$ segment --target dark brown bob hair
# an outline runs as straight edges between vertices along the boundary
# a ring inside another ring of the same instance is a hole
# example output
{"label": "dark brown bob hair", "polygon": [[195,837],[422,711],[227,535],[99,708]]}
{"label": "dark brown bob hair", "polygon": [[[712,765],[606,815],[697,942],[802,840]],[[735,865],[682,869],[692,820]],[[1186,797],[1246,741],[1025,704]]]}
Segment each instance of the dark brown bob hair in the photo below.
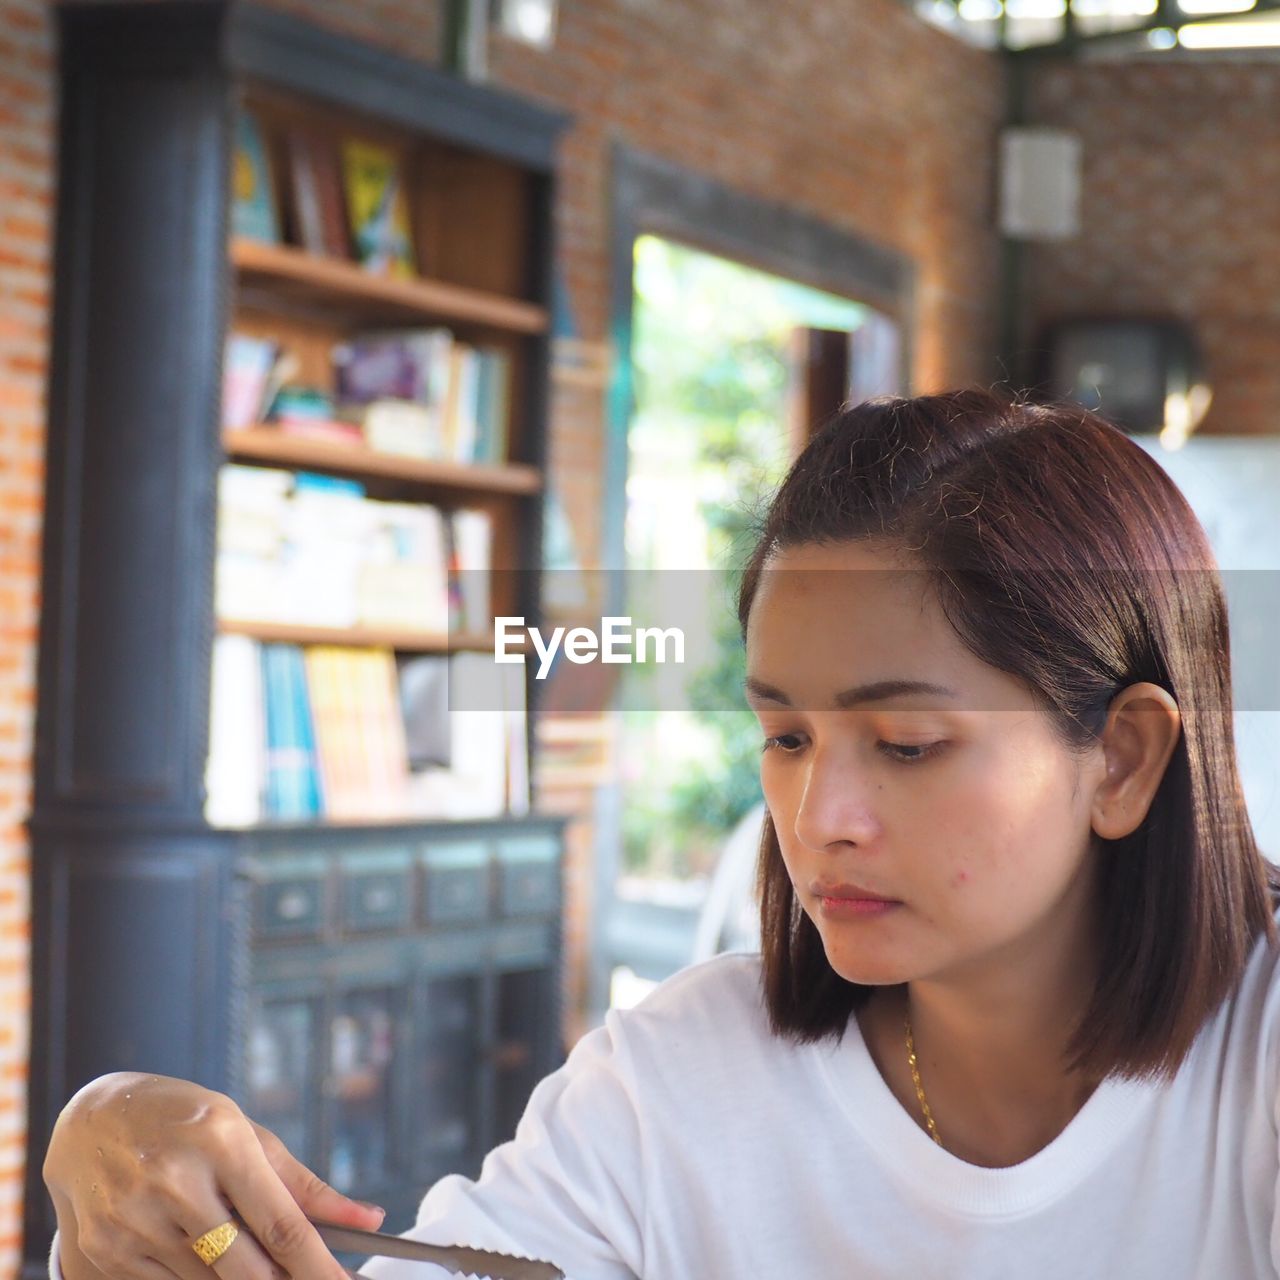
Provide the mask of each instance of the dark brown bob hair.
{"label": "dark brown bob hair", "polygon": [[[1098,841],[1102,955],[1097,990],[1068,1047],[1069,1065],[1093,1076],[1171,1076],[1207,1018],[1234,989],[1256,939],[1277,937],[1273,912],[1280,880],[1259,852],[1246,812],[1235,760],[1227,617],[1220,579],[1204,532],[1181,493],[1153,459],[1116,427],[1077,406],[1031,404],[980,390],[905,399],[883,398],[846,408],[823,426],[792,466],[764,515],[740,585],[736,608],[743,642],[760,578],[774,553],[792,547],[871,538],[913,551],[962,643],[983,662],[1019,679],[1037,695],[1064,745],[1083,751],[1096,743],[1114,695],[1130,684],[1149,681],[1167,690],[1181,709],[1182,733],[1145,820],[1128,838]],[[845,981],[829,965],[817,930],[799,906],[783,862],[772,818],[766,811],[759,862],[765,1003],[775,1032],[804,1042],[839,1036],[873,989]]]}

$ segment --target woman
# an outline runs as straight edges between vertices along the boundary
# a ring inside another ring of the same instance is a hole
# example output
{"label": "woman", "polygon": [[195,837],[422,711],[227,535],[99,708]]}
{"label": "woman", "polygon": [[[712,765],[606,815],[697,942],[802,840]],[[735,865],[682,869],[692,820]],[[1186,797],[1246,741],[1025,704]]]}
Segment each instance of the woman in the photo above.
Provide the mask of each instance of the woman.
{"label": "woman", "polygon": [[[841,413],[811,441],[774,498],[739,591],[749,699],[763,730],[761,776],[768,813],[760,855],[762,956],[723,956],[674,976],[637,1009],[609,1016],[535,1092],[514,1141],[491,1153],[478,1183],[448,1177],[428,1192],[411,1235],[553,1258],[573,1280],[786,1277],[1141,1277],[1211,1280],[1280,1275],[1276,1109],[1280,999],[1272,875],[1251,834],[1234,765],[1226,618],[1219,582],[1203,532],[1166,474],[1125,435],[1078,408],[1041,408],[968,392],[867,404]],[[379,1216],[325,1187],[225,1098],[186,1082],[123,1073],[88,1084],[60,1116],[44,1168],[60,1222],[55,1251],[67,1280],[207,1278],[191,1243],[235,1214],[247,1227],[211,1265],[222,1280],[340,1274],[302,1215],[370,1228]],[[425,1279],[429,1269],[377,1258],[362,1270],[376,1280]]]}

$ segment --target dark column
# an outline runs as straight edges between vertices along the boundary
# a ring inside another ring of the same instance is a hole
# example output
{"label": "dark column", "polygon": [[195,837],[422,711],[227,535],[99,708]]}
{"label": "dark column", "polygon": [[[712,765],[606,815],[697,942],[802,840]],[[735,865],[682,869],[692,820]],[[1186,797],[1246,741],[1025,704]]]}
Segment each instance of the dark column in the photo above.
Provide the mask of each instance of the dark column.
{"label": "dark column", "polygon": [[207,745],[220,369],[227,291],[226,217],[232,89],[219,55],[226,5],[219,3],[69,5],[59,11],[61,51],[58,217],[32,847],[33,879],[33,1002],[24,1274],[43,1273],[54,1222],[39,1170],[53,1121],[69,1096],[92,1077],[115,1069],[148,1069],[224,1087],[228,1076],[233,942],[231,837],[208,830],[203,821],[203,771]]}

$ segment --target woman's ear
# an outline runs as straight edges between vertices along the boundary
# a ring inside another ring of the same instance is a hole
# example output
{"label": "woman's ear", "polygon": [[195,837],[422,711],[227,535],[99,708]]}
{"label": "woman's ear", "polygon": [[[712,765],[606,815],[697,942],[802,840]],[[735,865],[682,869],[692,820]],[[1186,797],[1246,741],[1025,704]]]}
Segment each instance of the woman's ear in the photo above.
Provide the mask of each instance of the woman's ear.
{"label": "woman's ear", "polygon": [[1131,834],[1145,818],[1182,731],[1178,705],[1166,690],[1148,681],[1125,687],[1111,702],[1102,738],[1106,774],[1095,790],[1091,813],[1093,832],[1106,839],[1117,839]]}

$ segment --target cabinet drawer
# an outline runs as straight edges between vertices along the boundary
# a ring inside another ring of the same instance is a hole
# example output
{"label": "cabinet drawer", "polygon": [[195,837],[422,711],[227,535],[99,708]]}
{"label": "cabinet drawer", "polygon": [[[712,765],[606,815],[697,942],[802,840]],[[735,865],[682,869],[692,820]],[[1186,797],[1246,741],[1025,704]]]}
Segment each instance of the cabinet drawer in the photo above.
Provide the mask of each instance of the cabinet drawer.
{"label": "cabinet drawer", "polygon": [[422,879],[422,921],[427,924],[454,923],[485,920],[490,912],[491,888],[490,853],[488,843],[482,839],[434,843],[423,850],[420,859]]}
{"label": "cabinet drawer", "polygon": [[409,925],[413,914],[413,863],[411,854],[404,849],[386,852],[372,851],[363,854],[343,856],[340,863],[342,873],[341,916],[343,930],[351,932],[399,930]]}
{"label": "cabinet drawer", "polygon": [[498,847],[499,887],[498,891],[499,909],[504,916],[513,916],[552,913],[557,909],[560,895],[560,869],[559,846],[554,839],[541,836],[509,837],[500,841]]}
{"label": "cabinet drawer", "polygon": [[253,890],[253,925],[255,934],[263,939],[317,937],[325,932],[327,913],[327,860],[322,857],[301,857],[253,861],[250,868]]}

